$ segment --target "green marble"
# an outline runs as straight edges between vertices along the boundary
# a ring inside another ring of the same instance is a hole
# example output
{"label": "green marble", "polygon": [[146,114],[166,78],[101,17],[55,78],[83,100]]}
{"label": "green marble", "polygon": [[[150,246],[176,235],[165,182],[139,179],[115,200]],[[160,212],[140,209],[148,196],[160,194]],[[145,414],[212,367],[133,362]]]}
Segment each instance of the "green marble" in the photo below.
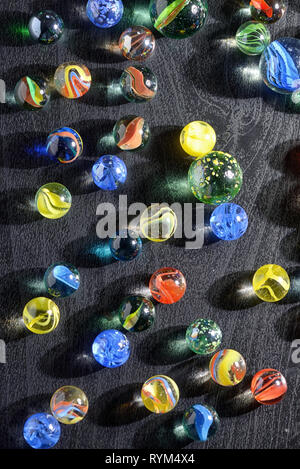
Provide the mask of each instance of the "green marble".
{"label": "green marble", "polygon": [[190,36],[196,33],[204,24],[206,19],[208,7],[207,4],[207,0],[150,0],[150,16],[154,27],[162,34],[167,37],[177,39],[182,39]]}
{"label": "green marble", "polygon": [[205,204],[218,205],[222,203],[231,201],[237,195],[241,188],[243,177],[242,171],[236,159],[229,154],[217,151],[209,153],[204,157],[196,160],[191,164],[188,175],[188,180],[189,186],[195,197]]}
{"label": "green marble", "polygon": [[269,31],[265,25],[255,21],[250,21],[241,25],[236,34],[236,42],[237,46],[244,54],[252,56],[260,55],[270,43],[271,39],[271,36]]}
{"label": "green marble", "polygon": [[147,329],[153,325],[155,317],[155,308],[152,302],[148,299],[144,297],[131,295],[125,298],[122,302],[117,311],[119,316],[120,321],[124,329],[131,332],[140,332]]}
{"label": "green marble", "polygon": [[209,319],[204,319],[200,318],[202,319],[198,319],[189,326],[186,331],[186,340],[187,344],[191,350],[197,354],[202,355],[207,355],[213,353],[220,346],[222,338],[222,333],[220,327],[213,321]]}

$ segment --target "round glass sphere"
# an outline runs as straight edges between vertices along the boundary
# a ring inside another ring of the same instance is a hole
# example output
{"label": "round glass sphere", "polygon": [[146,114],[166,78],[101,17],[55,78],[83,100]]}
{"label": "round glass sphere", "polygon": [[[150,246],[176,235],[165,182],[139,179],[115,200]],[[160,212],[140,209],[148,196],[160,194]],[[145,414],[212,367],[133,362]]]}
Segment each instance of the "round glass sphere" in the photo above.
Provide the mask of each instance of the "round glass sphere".
{"label": "round glass sphere", "polygon": [[55,72],[54,79],[54,85],[58,93],[64,97],[70,99],[76,99],[80,98],[86,94],[89,90],[91,86],[92,79],[91,74],[88,68],[84,65],[72,62],[64,63],[59,66]]}
{"label": "round glass sphere", "polygon": [[203,27],[206,19],[208,8],[206,0],[191,0],[187,1],[177,0],[150,0],[150,16],[153,26],[162,34],[167,37],[177,39],[184,39],[194,34]]}
{"label": "round glass sphere", "polygon": [[186,341],[189,348],[195,353],[201,355],[208,355],[215,352],[220,345],[222,340],[222,333],[220,328],[214,321],[207,319],[200,318],[195,321],[187,328],[186,333]]}
{"label": "round glass sphere", "polygon": [[62,35],[64,31],[64,23],[62,19],[59,15],[54,12],[50,10],[45,10],[33,15],[30,19],[28,27],[31,38],[35,41],[39,42],[43,44],[49,44],[54,43],[58,41]]}
{"label": "round glass sphere", "polygon": [[83,391],[78,387],[66,385],[56,390],[51,399],[50,404],[51,411],[54,417],[60,422],[68,425],[75,424],[83,420],[86,415],[88,411],[88,406],[89,406],[87,397]]}
{"label": "round glass sphere", "polygon": [[270,43],[271,39],[270,32],[264,24],[254,21],[250,21],[241,25],[237,31],[236,36],[236,42],[238,49],[245,54],[251,56],[260,55]]}
{"label": "round glass sphere", "polygon": [[300,39],[292,38],[280,38],[280,39],[273,41],[264,51],[261,56],[259,67],[261,76],[265,84],[274,91],[281,94],[291,94],[300,89]]}
{"label": "round glass sphere", "polygon": [[58,306],[51,300],[47,298],[41,297],[37,297],[28,302],[25,307],[23,311],[23,320],[26,327],[32,332],[36,334],[46,334],[51,332],[58,326],[60,318],[60,312]]}
{"label": "round glass sphere", "polygon": [[129,60],[136,61],[142,61],[147,59],[153,55],[155,48],[155,38],[152,32],[147,28],[143,26],[132,26],[124,31],[121,35],[119,41],[119,47],[124,57]]}
{"label": "round glass sphere", "polygon": [[174,409],[178,402],[179,398],[179,390],[177,385],[174,380],[167,376],[162,375],[158,375],[150,378],[144,383],[142,387],[141,394],[142,399],[145,406],[149,411],[157,414],[161,414],[169,412]]}
{"label": "round glass sphere", "polygon": [[117,121],[114,127],[113,132],[114,139],[116,144],[120,149],[125,150],[134,150],[139,148],[143,148],[148,142],[150,137],[150,130],[149,126],[145,121],[143,117],[130,115],[132,116],[126,116]]}
{"label": "round glass sphere", "polygon": [[183,426],[189,438],[195,440],[206,441],[216,433],[220,425],[220,421],[217,412],[211,407],[201,404],[195,404],[185,411],[183,418]]}
{"label": "round glass sphere", "polygon": [[83,149],[83,142],[81,137],[78,132],[71,128],[67,127],[63,127],[54,131],[48,136],[46,144],[47,152],[50,156],[54,158],[61,163],[65,164],[74,162],[82,153]]}
{"label": "round glass sphere", "polygon": [[263,23],[274,23],[281,19],[286,12],[287,4],[287,0],[250,0],[250,11],[253,19]]}
{"label": "round glass sphere", "polygon": [[208,153],[212,151],[216,143],[216,135],[215,131],[208,123],[200,121],[194,121],[185,126],[181,132],[180,137],[180,142],[183,149],[188,155],[195,157],[202,157]]}
{"label": "round glass sphere", "polygon": [[258,403],[266,405],[271,405],[279,403],[283,398],[287,390],[287,385],[285,377],[278,371],[274,369],[263,369],[255,374],[252,380],[251,385],[251,392]]}
{"label": "round glass sphere", "polygon": [[193,161],[189,169],[188,178],[189,187],[197,199],[206,204],[218,205],[222,203],[231,201],[237,195],[241,188],[243,179],[242,171],[236,159],[229,154],[217,151],[214,151],[197,160]]}
{"label": "round glass sphere", "polygon": [[242,381],[245,376],[246,372],[246,364],[244,359],[242,355],[238,352],[234,350],[230,349],[225,349],[216,353],[212,358],[210,362],[209,367],[212,379],[218,384],[222,386],[234,386],[238,384]]}
{"label": "round glass sphere", "polygon": [[124,329],[131,332],[140,332],[145,330],[149,328],[153,325],[155,318],[155,308],[152,302],[148,299],[144,297],[140,296],[131,295],[123,299],[117,311],[119,316],[120,321]]}
{"label": "round glass sphere", "polygon": [[48,104],[50,100],[50,96],[49,85],[47,81],[43,78],[39,77],[33,77],[25,76],[20,79],[17,83],[14,90],[14,95],[16,103],[22,108],[28,110],[39,110],[43,108]]}
{"label": "round glass sphere", "polygon": [[287,273],[281,266],[273,264],[268,264],[261,267],[255,272],[252,283],[255,294],[263,301],[268,302],[276,302],[282,300],[287,294],[290,288],[290,279]]}
{"label": "round glass sphere", "polygon": [[120,331],[111,329],[112,330],[106,330],[100,333],[96,338],[93,343],[92,348],[92,352],[95,360],[103,366],[109,368],[115,368],[123,365],[128,359],[130,355],[130,344],[126,336],[122,333]]}
{"label": "round glass sphere", "polygon": [[112,256],[117,260],[124,261],[130,261],[135,259],[141,254],[142,250],[142,240],[134,231],[126,229],[121,231],[117,233],[115,237],[110,239],[109,244]]}
{"label": "round glass sphere", "polygon": [[213,232],[218,238],[224,240],[228,241],[235,240],[241,237],[246,232],[248,225],[248,217],[244,209],[238,205],[233,203],[226,203],[222,204],[215,208],[210,218],[210,225]]}
{"label": "round glass sphere", "polygon": [[118,24],[121,20],[123,15],[124,9],[123,5],[122,0],[88,0],[86,8],[86,13],[89,19],[95,26],[99,28],[104,29],[110,28]]}
{"label": "round glass sphere", "polygon": [[37,209],[42,216],[49,219],[58,219],[66,215],[69,211],[71,207],[72,203],[72,197],[69,191],[66,187],[61,184],[53,182],[55,183],[48,183],[41,187],[37,192],[35,198],[35,202]]}
{"label": "round glass sphere", "polygon": [[58,298],[63,297],[67,297],[76,292],[80,285],[80,278],[78,270],[74,266],[70,264],[60,263],[55,263],[50,266],[46,271],[44,277],[44,281],[47,292],[54,297]]}
{"label": "round glass sphere", "polygon": [[152,276],[149,283],[149,287],[152,297],[157,301],[164,304],[173,304],[177,302],[184,296],[186,289],[186,281],[184,275],[177,269],[170,267],[165,267],[156,271]]}
{"label": "round glass sphere", "polygon": [[130,102],[144,102],[152,100],[156,96],[158,84],[156,75],[147,67],[136,65],[138,66],[130,66],[125,69],[121,76],[120,81],[120,85],[123,96]]}
{"label": "round glass sphere", "polygon": [[94,182],[100,189],[112,191],[117,189],[123,184],[124,184],[127,178],[127,168],[123,160],[118,157],[114,155],[103,155],[97,160],[93,166],[92,171],[92,175]]}
{"label": "round glass sphere", "polygon": [[171,238],[174,234],[176,230],[177,226],[177,217],[174,211],[170,207],[159,204],[151,204],[143,213],[140,219],[140,229],[143,236],[151,241],[156,242],[162,242],[166,241]]}
{"label": "round glass sphere", "polygon": [[38,413],[31,416],[26,420],[23,431],[23,435],[25,440],[32,448],[37,449],[49,449],[56,445],[60,438],[61,432],[60,424],[51,414],[45,413]]}

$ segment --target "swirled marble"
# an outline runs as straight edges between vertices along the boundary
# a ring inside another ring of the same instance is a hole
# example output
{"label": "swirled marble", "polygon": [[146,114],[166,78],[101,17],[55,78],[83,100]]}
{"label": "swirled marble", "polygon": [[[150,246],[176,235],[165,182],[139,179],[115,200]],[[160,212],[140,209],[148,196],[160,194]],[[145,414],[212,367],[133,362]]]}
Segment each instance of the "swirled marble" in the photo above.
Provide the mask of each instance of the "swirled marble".
{"label": "swirled marble", "polygon": [[285,270],[281,266],[273,264],[268,264],[259,268],[255,273],[252,280],[253,288],[255,293],[262,301],[271,302],[276,302],[281,300],[288,294],[290,287],[290,280],[289,276]]}
{"label": "swirled marble", "polygon": [[151,204],[143,213],[140,219],[140,229],[143,236],[151,241],[156,242],[162,242],[166,241],[171,238],[174,234],[176,230],[177,226],[177,217],[174,211],[170,207],[159,204]]}
{"label": "swirled marble", "polygon": [[255,399],[260,403],[266,405],[271,405],[279,403],[283,398],[287,390],[287,385],[285,377],[278,371],[274,369],[263,369],[255,374],[252,380],[251,385],[251,391]]}
{"label": "swirled marble", "polygon": [[65,63],[59,66],[56,71],[54,77],[54,85],[57,91],[63,96],[69,99],[76,99],[80,98],[86,94],[90,89],[92,80],[91,75],[89,69],[85,65],[68,62],[70,63]]}
{"label": "swirled marble", "polygon": [[113,131],[115,142],[118,147],[123,150],[134,150],[139,148],[143,148],[147,143],[150,137],[150,129],[148,125],[145,121],[143,117],[139,116],[125,116],[116,122]]}
{"label": "swirled marble", "polygon": [[60,312],[58,306],[51,300],[47,298],[42,297],[38,297],[29,301],[26,305],[23,311],[23,320],[26,327],[32,332],[36,334],[46,334],[51,332],[58,326],[60,318]]}
{"label": "swirled marble", "polygon": [[183,425],[184,429],[189,437],[194,440],[206,441],[216,433],[220,424],[220,421],[217,412],[211,407],[204,405],[200,404],[196,404],[185,411],[183,418]]}
{"label": "swirled marble", "polygon": [[178,402],[179,398],[179,390],[177,385],[174,380],[167,376],[162,375],[158,375],[150,378],[144,383],[142,387],[141,394],[142,399],[145,406],[149,411],[154,413],[161,414],[169,412],[174,409]]}
{"label": "swirled marble", "polygon": [[119,47],[124,57],[130,60],[137,61],[141,61],[145,60],[150,57],[154,53],[155,47],[155,39],[153,33],[147,28],[143,26],[134,26],[125,30],[121,35],[119,41]]}
{"label": "swirled marble", "polygon": [[155,75],[149,68],[140,66],[131,66],[126,68],[122,74],[120,80],[120,85],[122,93],[127,100],[131,102],[143,102],[152,100],[156,95],[158,86],[157,79]]}
{"label": "swirled marble", "polygon": [[69,211],[71,207],[72,203],[72,197],[69,191],[66,187],[61,184],[57,183],[47,183],[38,190],[35,197],[35,201],[37,209],[42,216],[46,218],[53,219],[57,219],[62,217],[66,215]]}
{"label": "swirled marble", "polygon": [[25,76],[19,80],[15,87],[14,92],[15,99],[18,105],[23,108],[29,110],[37,110],[41,109],[47,105],[50,100],[50,95],[49,91],[48,84],[43,78],[38,77],[34,77]]}
{"label": "swirled marble", "polygon": [[241,25],[237,31],[236,36],[236,43],[238,47],[244,54],[252,56],[259,55],[263,52],[270,43],[271,37],[270,33],[266,26],[258,22],[253,21],[249,21]]}
{"label": "swirled marble", "polygon": [[64,386],[57,390],[53,395],[51,399],[50,404],[51,411],[54,417],[60,422],[64,424],[70,425],[75,424],[83,420],[87,413],[89,405],[87,396],[80,388],[73,386]]}
{"label": "swirled marble", "polygon": [[37,449],[49,449],[55,446],[60,439],[61,431],[60,425],[58,421],[50,414],[46,413],[38,413],[31,416],[26,420],[23,431],[23,435],[25,440],[32,448]]}
{"label": "swirled marble", "polygon": [[230,349],[225,349],[216,353],[212,358],[209,365],[211,376],[214,381],[220,385],[225,386],[232,386],[236,385],[242,381],[246,373],[246,364],[244,359],[242,355],[238,352],[234,350]]}
{"label": "swirled marble", "polygon": [[118,315],[121,323],[124,329],[131,332],[140,332],[145,330],[149,328],[153,325],[155,318],[155,308],[152,302],[147,298],[137,295],[132,295],[123,299],[120,305],[117,310]]}
{"label": "swirled marble", "polygon": [[47,151],[49,155],[57,160],[61,163],[66,164],[74,162],[82,153],[83,149],[83,142],[81,137],[78,132],[71,128],[67,127],[63,127],[54,131],[48,136],[46,145]]}
{"label": "swirled marble", "polygon": [[130,344],[127,338],[124,334],[117,330],[112,329],[110,330],[106,330],[100,333],[95,339],[92,346],[92,352],[95,360],[103,366],[109,368],[115,368],[123,365],[128,359],[130,355]]}
{"label": "swirled marble", "polygon": [[182,298],[185,293],[186,289],[186,281],[184,275],[177,269],[169,267],[165,267],[158,270],[152,275],[149,283],[149,287],[152,297],[159,302],[165,304],[173,304],[177,302]]}
{"label": "swirled marble", "polygon": [[79,287],[80,283],[80,278],[78,270],[70,264],[59,263],[55,263],[50,266],[45,273],[44,277],[44,281],[47,292],[54,297],[58,298],[63,297],[69,296],[77,291]]}

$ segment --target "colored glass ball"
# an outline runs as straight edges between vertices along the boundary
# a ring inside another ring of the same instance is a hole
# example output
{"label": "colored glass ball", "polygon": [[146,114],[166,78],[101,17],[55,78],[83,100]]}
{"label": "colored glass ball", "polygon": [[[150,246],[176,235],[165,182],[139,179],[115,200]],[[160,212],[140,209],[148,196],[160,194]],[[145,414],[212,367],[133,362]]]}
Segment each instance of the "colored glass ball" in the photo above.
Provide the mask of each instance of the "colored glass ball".
{"label": "colored glass ball", "polygon": [[50,156],[54,158],[61,163],[65,164],[74,162],[82,153],[83,149],[83,144],[82,139],[78,132],[71,128],[67,127],[63,127],[54,131],[48,136],[46,144],[47,152]]}
{"label": "colored glass ball", "polygon": [[165,267],[158,270],[153,274],[151,278],[149,283],[149,287],[152,297],[159,302],[165,304],[172,304],[178,302],[182,298],[185,293],[186,289],[186,281],[184,275],[177,269],[169,267]]}
{"label": "colored glass ball", "polygon": [[130,344],[126,336],[122,333],[120,331],[111,329],[112,330],[106,330],[100,333],[95,339],[92,346],[92,352],[95,359],[100,364],[105,367],[111,368],[115,368],[123,365],[128,359],[130,355]]}
{"label": "colored glass ball", "polygon": [[117,311],[120,321],[124,329],[131,332],[140,332],[145,330],[149,328],[153,325],[155,318],[155,308],[152,302],[147,298],[140,296],[131,295],[123,299]]}
{"label": "colored glass ball", "polygon": [[23,311],[23,319],[24,323],[28,330],[36,334],[47,334],[55,330],[59,323],[60,317],[60,312],[58,306],[53,301],[48,298],[39,297],[31,300],[27,303]]}
{"label": "colored glass ball", "polygon": [[35,202],[37,209],[42,216],[49,219],[58,219],[64,217],[68,213],[71,208],[72,202],[72,198],[71,194],[67,188],[61,184],[55,182],[53,183],[48,183],[41,187],[37,192],[35,198]]}
{"label": "colored glass ball", "polygon": [[155,38],[152,32],[147,28],[143,26],[132,26],[124,31],[121,35],[119,41],[119,47],[124,57],[129,60],[138,61],[142,61],[147,59],[153,55],[155,48]]}
{"label": "colored glass ball", "polygon": [[206,441],[216,433],[220,424],[220,421],[217,412],[211,407],[201,404],[195,404],[185,411],[183,418],[183,426],[189,438],[195,440]]}
{"label": "colored glass ball", "polygon": [[142,248],[142,240],[134,231],[130,230],[122,230],[114,237],[110,239],[109,244],[112,256],[117,260],[124,261],[130,261],[135,259],[141,254]]}
{"label": "colored glass ball", "polygon": [[230,349],[225,349],[216,353],[212,358],[210,362],[209,367],[212,379],[218,384],[222,386],[234,386],[240,383],[244,379],[246,372],[246,364],[244,359],[242,355],[238,352],[234,350]]}
{"label": "colored glass ball", "polygon": [[92,175],[94,182],[100,189],[112,191],[117,189],[123,184],[124,184],[127,178],[127,168],[123,160],[118,157],[114,155],[102,155],[96,162],[93,166],[92,171]]}
{"label": "colored glass ball", "polygon": [[77,291],[80,285],[80,276],[78,270],[74,266],[70,264],[60,263],[55,263],[50,266],[45,273],[44,277],[44,281],[47,292],[54,297],[58,298],[63,297],[67,297],[71,295]]}
{"label": "colored glass ball", "polygon": [[254,274],[252,283],[255,294],[263,301],[268,302],[276,302],[282,300],[287,294],[290,288],[290,279],[287,273],[281,266],[273,264],[268,264],[259,268]]}
{"label": "colored glass ball", "polygon": [[49,449],[56,445],[60,438],[61,432],[60,424],[51,414],[45,413],[38,413],[31,416],[26,420],[23,431],[23,435],[25,440],[32,448],[37,449]]}
{"label": "colored glass ball", "polygon": [[162,204],[151,204],[142,214],[140,221],[140,229],[143,236],[151,241],[156,242],[162,242],[166,241],[171,238],[174,234],[176,230],[177,226],[177,216],[175,212],[169,207]]}
{"label": "colored glass ball", "polygon": [[266,405],[271,405],[279,403],[283,398],[287,390],[287,385],[285,377],[278,371],[274,369],[263,369],[255,374],[252,380],[251,385],[251,392],[258,403]]}
{"label": "colored glass ball", "polygon": [[54,43],[58,41],[62,35],[64,31],[64,23],[62,19],[59,15],[54,12],[50,10],[41,11],[30,18],[28,27],[31,38],[35,41],[39,42],[43,44],[49,44]]}
{"label": "colored glass ball", "polygon": [[86,8],[86,13],[89,19],[93,24],[99,28],[104,29],[110,28],[118,24],[121,20],[123,15],[124,9],[123,5],[122,0],[88,0]]}
{"label": "colored glass ball", "polygon": [[270,32],[264,24],[257,22],[253,21],[249,21],[241,25],[237,31],[236,36],[236,43],[238,48],[245,54],[251,56],[260,55],[266,48],[270,44],[271,38]]}
{"label": "colored glass ball", "polygon": [[233,203],[226,203],[222,204],[215,208],[210,218],[210,225],[214,234],[219,238],[223,240],[229,241],[238,239],[246,232],[248,225],[248,217],[244,209],[238,205]]}
{"label": "colored glass ball", "polygon": [[89,406],[87,397],[83,391],[79,388],[74,386],[67,385],[62,387],[55,391],[51,399],[50,404],[51,411],[54,417],[60,422],[64,424],[71,425],[75,424],[83,420],[86,415],[88,411]]}
{"label": "colored glass ball", "polygon": [[141,394],[142,399],[145,406],[149,411],[157,414],[161,414],[169,412],[174,409],[178,402],[179,398],[179,390],[177,385],[174,380],[167,376],[163,375],[158,375],[150,378],[144,383],[142,387]]}
{"label": "colored glass ball", "polygon": [[215,131],[208,123],[200,121],[194,121],[185,126],[181,132],[180,137],[180,142],[183,149],[188,155],[195,157],[202,157],[208,153],[212,151],[216,143],[216,135]]}
{"label": "colored glass ball", "polygon": [[200,318],[195,321],[187,328],[186,333],[186,341],[189,348],[195,353],[201,355],[207,355],[215,352],[220,345],[222,340],[222,333],[220,328],[213,320]]}

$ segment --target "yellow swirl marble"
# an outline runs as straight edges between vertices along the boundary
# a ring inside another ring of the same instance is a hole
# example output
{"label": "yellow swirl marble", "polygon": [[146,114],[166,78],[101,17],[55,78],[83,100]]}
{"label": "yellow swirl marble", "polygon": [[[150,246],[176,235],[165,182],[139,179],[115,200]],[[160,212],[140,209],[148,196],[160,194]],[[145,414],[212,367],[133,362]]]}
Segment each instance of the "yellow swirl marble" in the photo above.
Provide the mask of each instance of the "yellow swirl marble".
{"label": "yellow swirl marble", "polygon": [[174,211],[170,207],[159,204],[153,204],[145,210],[141,217],[140,222],[140,229],[143,236],[151,241],[156,242],[163,242],[171,238],[175,232],[177,227],[177,217]]}
{"label": "yellow swirl marble", "polygon": [[281,266],[273,264],[268,264],[259,268],[254,275],[253,280],[253,288],[256,295],[262,300],[266,302],[276,302],[282,300],[287,294],[290,288],[290,279],[287,273]]}
{"label": "yellow swirl marble", "polygon": [[144,404],[147,409],[151,412],[159,414],[162,413],[166,413],[174,409],[178,402],[179,398],[179,390],[177,384],[170,377],[162,375],[158,375],[150,378],[145,382],[142,388],[141,392],[141,396]]}
{"label": "yellow swirl marble", "polygon": [[51,300],[47,298],[42,297],[38,297],[33,299],[27,303],[23,311],[23,320],[26,327],[32,332],[36,334],[46,334],[51,332],[58,326],[60,318],[60,312],[58,306]]}
{"label": "yellow swirl marble", "polygon": [[69,211],[71,207],[72,201],[72,197],[68,189],[64,186],[58,183],[48,183],[40,188],[37,193],[35,199],[36,207],[40,214],[46,218],[51,219],[58,219],[66,215]]}

